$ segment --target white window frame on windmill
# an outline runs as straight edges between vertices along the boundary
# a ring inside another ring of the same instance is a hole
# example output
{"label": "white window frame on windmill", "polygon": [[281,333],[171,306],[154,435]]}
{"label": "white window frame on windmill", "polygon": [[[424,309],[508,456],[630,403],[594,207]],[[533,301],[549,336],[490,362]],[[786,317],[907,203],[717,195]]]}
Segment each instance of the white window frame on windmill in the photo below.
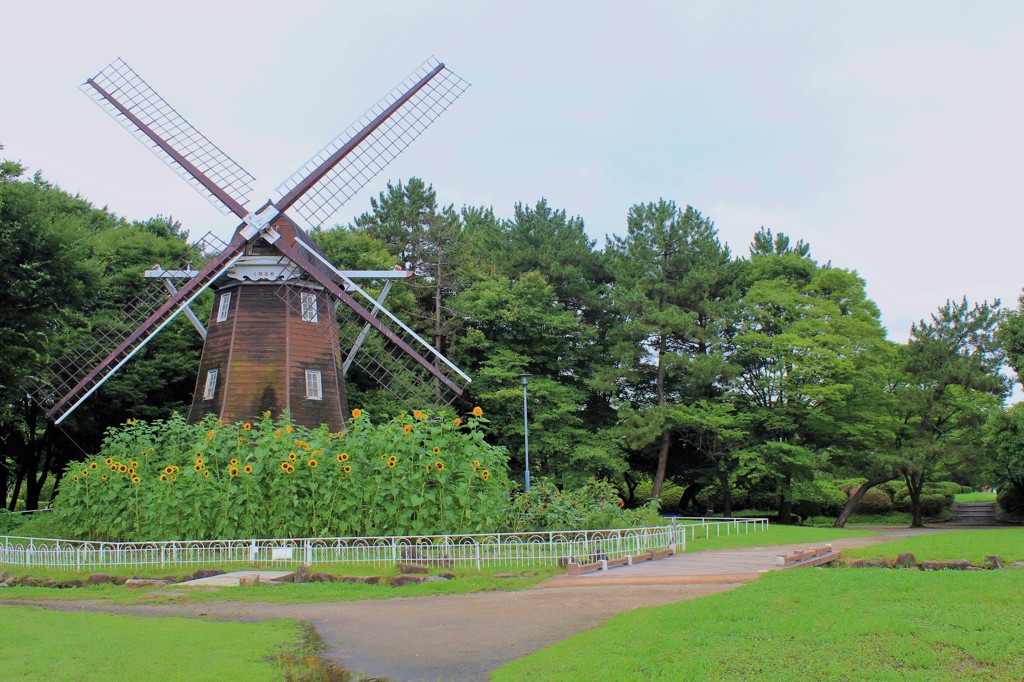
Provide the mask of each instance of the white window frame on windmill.
{"label": "white window frame on windmill", "polygon": [[231,292],[223,292],[220,297],[217,319],[217,322],[224,322],[228,319],[230,308]]}
{"label": "white window frame on windmill", "polygon": [[218,369],[210,369],[207,374],[203,397],[204,400],[211,400],[215,397],[218,375]]}
{"label": "white window frame on windmill", "polygon": [[317,297],[315,293],[311,292],[301,292],[301,318],[303,322],[318,323],[318,314]]}
{"label": "white window frame on windmill", "polygon": [[306,392],[307,399],[314,400],[322,400],[323,395],[322,388],[322,374],[320,370],[310,370],[305,370]]}

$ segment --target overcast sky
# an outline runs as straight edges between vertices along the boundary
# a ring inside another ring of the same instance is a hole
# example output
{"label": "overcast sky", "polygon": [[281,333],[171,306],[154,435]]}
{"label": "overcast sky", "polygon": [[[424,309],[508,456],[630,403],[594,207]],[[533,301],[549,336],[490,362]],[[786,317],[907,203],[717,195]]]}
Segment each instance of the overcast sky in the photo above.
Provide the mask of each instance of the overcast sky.
{"label": "overcast sky", "polygon": [[431,54],[474,85],[439,121],[336,217],[345,224],[388,182],[418,175],[433,184],[442,203],[492,206],[500,217],[510,216],[515,203],[547,198],[551,205],[583,218],[589,234],[603,246],[606,234],[623,232],[629,206],[666,197],[710,216],[734,253],[745,255],[753,233],[763,225],[809,242],[816,259],[860,272],[893,340],[905,341],[911,322],[928,316],[948,298],[993,299],[1014,305],[1024,283],[1021,255],[1024,140],[1024,2],[437,2],[135,2],[7,2],[0,17],[5,57],[0,77],[0,140],[6,158],[18,160],[70,191],[131,219],[172,214],[196,237],[211,229],[226,238],[234,227],[76,88],[117,56],[124,59],[186,118],[258,178],[255,203],[271,197],[274,187]]}

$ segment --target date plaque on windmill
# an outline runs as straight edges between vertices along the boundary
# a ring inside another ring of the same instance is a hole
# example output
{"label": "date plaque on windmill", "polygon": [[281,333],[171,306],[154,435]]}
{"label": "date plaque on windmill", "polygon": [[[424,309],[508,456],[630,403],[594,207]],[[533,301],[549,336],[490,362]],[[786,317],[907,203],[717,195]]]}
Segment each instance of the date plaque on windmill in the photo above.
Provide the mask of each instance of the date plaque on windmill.
{"label": "date plaque on windmill", "polygon": [[[198,270],[167,270],[157,266],[146,275],[163,279],[169,297],[144,320],[102,352],[57,360],[37,396],[46,399],[48,416],[59,424],[177,316],[184,313],[205,339],[189,419],[196,422],[211,413],[226,421],[255,420],[268,411],[276,416],[287,409],[297,423],[341,429],[348,411],[344,376],[354,364],[393,393],[400,405],[411,408],[459,396],[470,378],[382,305],[394,280],[413,276],[407,270],[353,271],[331,262],[302,228],[325,225],[343,205],[410,144],[470,86],[436,59],[430,58],[276,188],[278,196],[252,211],[246,208],[255,178],[192,126],[122,60],[113,61],[80,88],[224,214],[233,214],[242,220],[225,246]],[[189,307],[207,289],[215,291],[214,307],[205,327]],[[358,284],[365,279],[386,281],[381,294],[374,298]]]}

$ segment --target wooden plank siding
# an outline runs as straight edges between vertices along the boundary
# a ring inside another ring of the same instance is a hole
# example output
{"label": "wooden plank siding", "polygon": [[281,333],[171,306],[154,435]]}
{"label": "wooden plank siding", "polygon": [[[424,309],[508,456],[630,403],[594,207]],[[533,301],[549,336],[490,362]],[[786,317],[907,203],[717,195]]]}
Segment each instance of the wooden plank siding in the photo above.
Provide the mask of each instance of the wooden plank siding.
{"label": "wooden plank siding", "polygon": [[[217,291],[209,323],[189,419],[193,423],[212,413],[225,421],[258,421],[267,410],[276,418],[287,408],[294,423],[314,427],[326,422],[334,432],[343,428],[346,405],[333,301],[311,283],[299,280],[286,284],[277,281],[233,283],[229,281]],[[319,322],[313,323],[301,320],[300,296],[303,291],[316,293]],[[306,369],[321,371],[322,400],[306,398]],[[207,372],[218,369],[217,387],[213,399],[204,399]],[[232,297],[227,321],[216,322],[222,294],[230,292]],[[289,297],[287,304],[282,295]]]}

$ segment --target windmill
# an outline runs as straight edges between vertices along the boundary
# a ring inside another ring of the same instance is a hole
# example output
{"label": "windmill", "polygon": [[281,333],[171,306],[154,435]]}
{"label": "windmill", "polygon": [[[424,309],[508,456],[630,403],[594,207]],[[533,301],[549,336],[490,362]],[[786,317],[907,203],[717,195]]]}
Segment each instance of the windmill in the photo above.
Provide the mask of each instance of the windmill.
{"label": "windmill", "polygon": [[[44,381],[37,381],[36,397],[45,400],[48,416],[59,424],[182,312],[205,338],[189,419],[192,423],[211,413],[226,421],[254,420],[268,410],[275,416],[287,408],[297,423],[341,429],[347,409],[344,374],[355,364],[405,402],[439,398],[449,401],[460,395],[469,377],[382,306],[393,281],[414,274],[405,270],[357,272],[336,269],[296,220],[320,226],[400,153],[467,89],[469,84],[432,57],[277,187],[278,198],[249,211],[246,207],[255,179],[191,125],[124,62],[117,59],[80,87],[225,215],[232,213],[241,220],[231,239],[200,269],[165,270],[158,265],[145,274],[163,281],[169,298],[136,310],[135,319],[119,334],[107,335],[53,364]],[[214,290],[214,306],[205,328],[189,307],[206,289]],[[361,279],[386,280],[383,290],[375,299],[357,283]]]}

